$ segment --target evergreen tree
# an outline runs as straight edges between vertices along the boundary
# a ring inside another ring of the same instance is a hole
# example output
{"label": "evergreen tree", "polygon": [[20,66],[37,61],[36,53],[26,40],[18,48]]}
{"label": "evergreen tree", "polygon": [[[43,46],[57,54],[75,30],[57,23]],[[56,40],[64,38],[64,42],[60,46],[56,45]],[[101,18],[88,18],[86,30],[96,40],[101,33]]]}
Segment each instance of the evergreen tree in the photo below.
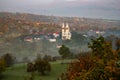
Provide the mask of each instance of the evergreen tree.
{"label": "evergreen tree", "polygon": [[64,45],[63,44],[61,48],[60,46],[59,53],[62,57],[63,59],[68,57],[70,53],[70,52],[69,48]]}

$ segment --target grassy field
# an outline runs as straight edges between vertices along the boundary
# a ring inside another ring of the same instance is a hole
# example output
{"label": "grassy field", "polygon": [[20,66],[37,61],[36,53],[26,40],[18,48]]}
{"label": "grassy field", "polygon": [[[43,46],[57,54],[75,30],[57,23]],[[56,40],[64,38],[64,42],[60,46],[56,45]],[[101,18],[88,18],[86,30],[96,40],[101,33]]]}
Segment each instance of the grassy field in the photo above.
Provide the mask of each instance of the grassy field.
{"label": "grassy field", "polygon": [[[18,65],[14,65],[14,66],[7,69],[6,70],[4,73],[4,77],[3,80],[29,80],[29,78],[31,75],[31,74],[26,72],[26,64],[16,64]],[[58,62],[51,62],[52,70],[48,75],[42,76],[38,73],[33,74],[36,76],[34,76],[34,80],[57,80],[57,78],[62,74],[60,73],[65,72],[68,65],[66,64],[61,64],[60,61],[56,61]]]}

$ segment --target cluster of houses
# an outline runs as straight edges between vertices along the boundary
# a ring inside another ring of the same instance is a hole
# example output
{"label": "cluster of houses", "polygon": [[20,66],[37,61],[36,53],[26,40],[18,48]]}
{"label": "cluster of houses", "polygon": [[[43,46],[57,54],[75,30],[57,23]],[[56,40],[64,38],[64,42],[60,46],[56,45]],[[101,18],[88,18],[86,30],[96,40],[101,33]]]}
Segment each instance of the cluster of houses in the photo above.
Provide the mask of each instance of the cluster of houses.
{"label": "cluster of houses", "polygon": [[56,39],[66,40],[70,40],[71,39],[71,35],[70,28],[67,22],[65,26],[64,22],[62,25],[61,32],[56,32],[50,33],[44,34],[46,33],[40,32],[38,30],[37,34],[31,34],[30,36],[26,36],[24,39],[24,41],[28,42],[32,42],[37,41],[44,40],[44,39],[49,41],[50,42],[55,42],[58,40]]}
{"label": "cluster of houses", "polygon": [[87,33],[88,36],[100,36],[106,33],[104,31],[94,30],[89,30]]}
{"label": "cluster of houses", "polygon": [[56,42],[56,38],[57,38],[61,35],[59,33],[55,33],[49,34],[50,33],[46,34],[42,33],[44,34],[38,34],[26,36],[24,39],[24,41],[29,42],[31,42],[43,40],[45,39],[50,41],[51,42]]}

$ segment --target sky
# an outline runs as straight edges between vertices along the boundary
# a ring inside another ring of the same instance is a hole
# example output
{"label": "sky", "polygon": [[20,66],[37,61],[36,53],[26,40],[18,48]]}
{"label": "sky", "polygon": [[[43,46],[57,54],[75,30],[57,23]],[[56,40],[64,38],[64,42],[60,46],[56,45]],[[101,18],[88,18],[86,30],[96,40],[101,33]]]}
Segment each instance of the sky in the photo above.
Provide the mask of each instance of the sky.
{"label": "sky", "polygon": [[26,13],[30,13],[44,15],[49,15],[60,16],[77,17],[95,18],[110,19],[120,20],[120,0],[0,0],[0,12],[15,12]]}

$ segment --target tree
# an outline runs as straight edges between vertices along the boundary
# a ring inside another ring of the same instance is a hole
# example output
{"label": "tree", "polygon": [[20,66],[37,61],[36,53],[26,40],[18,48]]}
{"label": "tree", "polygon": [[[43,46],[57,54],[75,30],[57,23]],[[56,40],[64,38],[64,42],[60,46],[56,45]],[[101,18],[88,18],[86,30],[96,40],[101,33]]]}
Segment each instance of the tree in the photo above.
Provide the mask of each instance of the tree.
{"label": "tree", "polygon": [[35,67],[33,63],[27,63],[27,72],[31,72],[31,73],[35,71]]}
{"label": "tree", "polygon": [[63,44],[61,48],[60,46],[59,53],[61,55],[63,59],[69,56],[70,52],[69,48],[64,45]]}
{"label": "tree", "polygon": [[23,57],[22,61],[25,63],[29,62],[30,61],[28,57]]}
{"label": "tree", "polygon": [[118,51],[120,48],[120,39],[116,41],[116,46]]}
{"label": "tree", "polygon": [[50,61],[52,60],[52,57],[49,55],[45,55],[43,58],[43,60]]}
{"label": "tree", "polygon": [[[118,53],[118,57],[120,60],[120,40],[119,38],[116,42],[116,48],[118,49],[116,49]],[[120,66],[120,63],[119,64]]]}
{"label": "tree", "polygon": [[35,65],[35,70],[36,70],[42,74],[43,75],[47,74],[46,73],[51,71],[51,66],[49,62],[44,60],[38,60],[38,58],[35,62],[34,67]]}
{"label": "tree", "polygon": [[2,72],[5,71],[5,65],[6,67],[5,62],[3,59],[0,59],[0,80],[1,80],[2,76]]}
{"label": "tree", "polygon": [[9,67],[13,65],[14,63],[14,57],[10,54],[8,53],[2,56],[2,57],[4,60],[6,64],[6,67]]}
{"label": "tree", "polygon": [[120,80],[119,76],[120,74],[120,69],[117,67],[116,62],[118,61],[117,56],[118,56],[116,52],[112,50],[111,44],[110,42],[106,42],[104,38],[105,37],[100,37],[98,38],[93,40],[92,38],[91,43],[88,44],[89,48],[91,48],[92,52],[93,53],[90,53],[82,55],[79,56],[77,61],[72,62],[69,66],[68,71],[66,73],[62,74],[61,80]]}
{"label": "tree", "polygon": [[104,59],[104,61],[109,61],[109,60],[114,58],[114,56],[112,48],[111,42],[106,42],[104,38],[105,37],[100,36],[100,37],[94,40],[92,38],[91,43],[88,44],[88,47],[91,48],[93,57],[95,56],[96,57],[100,59]]}

